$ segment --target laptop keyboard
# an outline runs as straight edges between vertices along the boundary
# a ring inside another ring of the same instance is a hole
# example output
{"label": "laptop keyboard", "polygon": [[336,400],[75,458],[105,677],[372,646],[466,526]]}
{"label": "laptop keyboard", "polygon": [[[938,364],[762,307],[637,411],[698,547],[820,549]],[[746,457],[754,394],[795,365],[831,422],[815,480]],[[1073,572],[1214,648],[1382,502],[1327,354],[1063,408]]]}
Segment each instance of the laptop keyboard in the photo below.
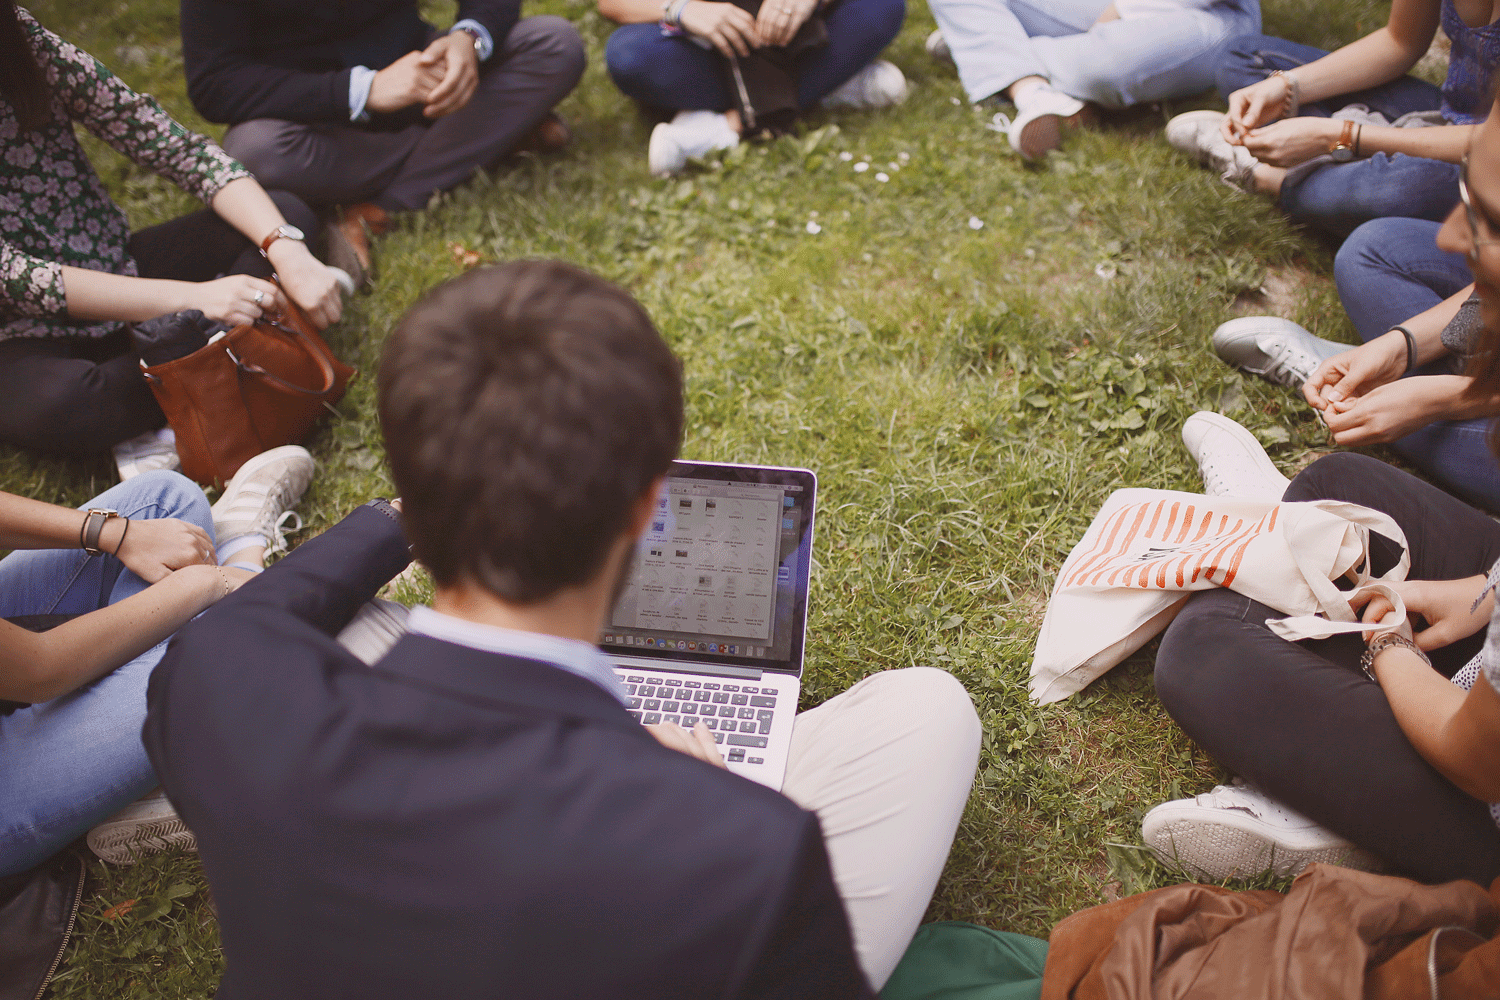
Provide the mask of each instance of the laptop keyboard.
{"label": "laptop keyboard", "polygon": [[[743,748],[760,749],[768,747],[777,701],[777,692],[773,687],[628,675],[622,677],[629,697],[628,708],[635,719],[645,725],[671,722],[690,730],[701,720],[712,732],[716,742],[726,746],[738,758],[746,752]],[[749,763],[761,763],[752,757]]]}

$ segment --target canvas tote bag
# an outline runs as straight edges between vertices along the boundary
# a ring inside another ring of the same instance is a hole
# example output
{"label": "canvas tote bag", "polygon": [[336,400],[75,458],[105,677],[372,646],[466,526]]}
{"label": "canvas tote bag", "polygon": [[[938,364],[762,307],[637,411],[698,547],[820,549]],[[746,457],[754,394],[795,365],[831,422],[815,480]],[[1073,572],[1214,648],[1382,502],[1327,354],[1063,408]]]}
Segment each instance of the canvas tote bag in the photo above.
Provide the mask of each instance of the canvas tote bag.
{"label": "canvas tote bag", "polygon": [[[1066,698],[1109,670],[1167,627],[1192,591],[1224,586],[1294,617],[1269,623],[1277,634],[1293,640],[1372,629],[1358,622],[1349,605],[1378,591],[1392,600],[1398,615],[1380,626],[1387,629],[1404,620],[1404,604],[1384,583],[1403,580],[1409,567],[1405,535],[1390,516],[1358,505],[1334,501],[1280,503],[1147,489],[1124,489],[1112,494],[1065,562],[1054,586],[1036,648],[1029,683],[1032,698],[1043,705]],[[1404,553],[1396,566],[1376,579],[1369,574],[1369,534],[1372,530],[1401,544]],[[1332,582],[1348,576],[1355,589],[1342,591]]]}

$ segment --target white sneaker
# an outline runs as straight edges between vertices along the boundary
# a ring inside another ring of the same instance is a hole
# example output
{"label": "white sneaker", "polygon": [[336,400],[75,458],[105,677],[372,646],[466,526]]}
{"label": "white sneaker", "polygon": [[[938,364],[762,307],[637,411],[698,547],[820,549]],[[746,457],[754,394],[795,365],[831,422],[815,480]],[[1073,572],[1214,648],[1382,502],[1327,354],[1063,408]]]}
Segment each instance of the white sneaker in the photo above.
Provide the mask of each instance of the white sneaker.
{"label": "white sneaker", "polygon": [[895,106],[903,102],[908,92],[907,82],[901,70],[891,62],[876,59],[822,99],[824,107],[848,107],[860,109],[877,109]]}
{"label": "white sneaker", "polygon": [[181,467],[175,444],[175,434],[171,427],[153,431],[149,431],[114,446],[112,450],[121,482],[126,481],[144,472],[165,469],[175,470]]}
{"label": "white sneaker", "polygon": [[86,837],[87,846],[101,859],[114,865],[130,865],[147,855],[173,847],[196,851],[195,836],[178,816],[170,803],[159,788],[123,809],[89,831]]}
{"label": "white sneaker", "polygon": [[925,49],[928,55],[935,60],[949,62],[953,61],[951,49],[940,29],[935,29],[927,38],[924,44]]}
{"label": "white sneaker", "polygon": [[1184,445],[1197,462],[1203,479],[1205,495],[1279,502],[1290,482],[1276,467],[1252,433],[1232,419],[1211,411],[1198,411],[1185,420],[1181,433]]}
{"label": "white sneaker", "polygon": [[1209,793],[1157,805],[1142,820],[1142,839],[1164,864],[1179,866],[1197,878],[1217,881],[1233,877],[1248,877],[1268,872],[1284,877],[1297,874],[1311,863],[1320,862],[1369,871],[1381,869],[1376,858],[1236,778],[1232,786],[1217,786]]}
{"label": "white sneaker", "polygon": [[1222,181],[1229,186],[1253,193],[1255,189],[1253,171],[1258,162],[1250,152],[1242,146],[1232,145],[1224,139],[1220,129],[1225,116],[1222,112],[1200,110],[1177,115],[1166,124],[1166,138],[1173,147],[1192,156],[1200,163],[1219,173]]}
{"label": "white sneaker", "polygon": [[1061,125],[1064,120],[1080,114],[1086,108],[1083,102],[1054,88],[1049,84],[1037,84],[1024,91],[1016,100],[1016,116],[1008,121],[1002,113],[994,117],[996,130],[1005,132],[1012,148],[1028,160],[1038,159],[1061,145]]}
{"label": "white sneaker", "polygon": [[679,111],[670,123],[660,123],[653,129],[648,147],[648,167],[651,174],[657,177],[671,176],[684,168],[690,158],[703,156],[714,150],[733,148],[739,144],[740,136],[729,124],[725,115],[718,112],[698,110]]}
{"label": "white sneaker", "polygon": [[1285,387],[1300,387],[1323,361],[1333,356],[1352,350],[1352,346],[1318,338],[1294,322],[1273,316],[1240,317],[1220,325],[1212,334],[1212,344],[1218,356],[1233,367]]}
{"label": "white sneaker", "polygon": [[289,445],[268,450],[250,459],[237,471],[212,509],[216,543],[220,548],[233,539],[249,535],[258,535],[266,539],[268,552],[286,551],[285,533],[301,529],[301,518],[290,508],[300,501],[312,477],[315,464],[310,454],[301,446]]}

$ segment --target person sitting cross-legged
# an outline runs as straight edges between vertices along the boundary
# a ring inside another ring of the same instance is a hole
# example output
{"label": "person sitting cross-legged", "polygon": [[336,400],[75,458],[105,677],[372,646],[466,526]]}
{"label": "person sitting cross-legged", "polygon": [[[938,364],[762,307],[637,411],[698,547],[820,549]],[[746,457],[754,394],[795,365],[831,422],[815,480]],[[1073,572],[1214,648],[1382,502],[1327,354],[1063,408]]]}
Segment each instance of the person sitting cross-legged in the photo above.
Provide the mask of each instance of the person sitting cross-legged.
{"label": "person sitting cross-legged", "polygon": [[568,142],[568,130],[551,110],[577,85],[586,63],[582,41],[569,21],[550,15],[521,19],[519,0],[461,0],[453,29],[443,33],[423,20],[417,0],[355,0],[323,5],[266,0],[181,0],[181,29],[189,98],[205,119],[230,125],[223,146],[265,184],[294,193],[315,207],[341,206],[328,232],[331,261],[362,280],[370,265],[368,236],[389,226],[390,213],[425,208],[433,194],[453,187],[526,144],[549,150]]}
{"label": "person sitting cross-legged", "polygon": [[954,60],[967,95],[976,102],[1001,95],[1016,104],[1016,117],[1004,125],[1012,148],[1030,160],[1060,146],[1062,122],[1084,113],[1086,103],[1112,109],[1197,94],[1213,86],[1223,43],[1229,38],[1261,29],[1259,0],[988,0],[933,0],[931,10],[940,27],[927,41],[930,54]]}
{"label": "person sitting cross-legged", "polygon": [[[510,996],[534,998],[871,997],[894,969],[927,907],[973,781],[981,730],[969,695],[949,673],[927,667],[879,672],[795,719],[783,795],[726,770],[707,727],[641,726],[627,710],[625,689],[596,643],[679,445],[684,419],[680,365],[637,302],[595,276],[558,262],[522,262],[473,270],[435,290],[405,315],[387,342],[379,374],[379,410],[399,502],[373,501],[274,566],[182,633],[151,681],[145,741],[169,797],[194,831],[216,902],[228,965],[220,998]],[[333,636],[415,553],[437,582],[432,606],[411,609],[408,632],[368,668],[337,645]]]}

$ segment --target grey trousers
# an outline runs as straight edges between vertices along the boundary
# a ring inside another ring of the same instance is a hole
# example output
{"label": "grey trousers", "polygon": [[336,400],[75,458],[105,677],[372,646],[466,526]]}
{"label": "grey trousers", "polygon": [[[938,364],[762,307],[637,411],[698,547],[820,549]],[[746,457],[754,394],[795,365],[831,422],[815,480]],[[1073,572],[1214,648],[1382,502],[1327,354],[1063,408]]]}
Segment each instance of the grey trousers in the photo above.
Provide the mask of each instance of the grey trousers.
{"label": "grey trousers", "polygon": [[542,16],[521,19],[481,68],[477,90],[464,108],[443,118],[390,131],[374,130],[357,124],[313,124],[274,119],[255,119],[230,127],[221,145],[246,166],[264,187],[289,191],[313,205],[374,203],[388,210],[423,209],[434,192],[451,188],[510,153],[537,123],[578,84],[585,67],[585,48],[575,28],[562,17]]}

